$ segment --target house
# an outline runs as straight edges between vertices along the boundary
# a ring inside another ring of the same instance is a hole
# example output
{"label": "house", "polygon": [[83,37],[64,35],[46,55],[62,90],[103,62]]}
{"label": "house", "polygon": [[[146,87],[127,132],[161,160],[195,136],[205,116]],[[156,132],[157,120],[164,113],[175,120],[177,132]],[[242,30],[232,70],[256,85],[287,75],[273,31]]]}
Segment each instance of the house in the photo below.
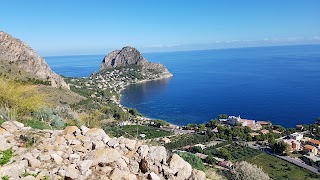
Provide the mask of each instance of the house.
{"label": "house", "polygon": [[256,121],[255,120],[241,119],[240,114],[239,116],[235,117],[237,116],[228,116],[228,119],[220,119],[220,121],[223,121],[230,125],[235,125],[237,123],[241,124],[243,126],[247,126],[251,128],[253,130],[259,130],[263,127],[260,124],[256,123]]}
{"label": "house", "polygon": [[296,125],[296,129],[302,131],[304,129],[303,125]]}
{"label": "house", "polygon": [[316,148],[320,149],[320,141],[318,140],[311,139],[307,141],[307,144],[309,144],[316,147]]}
{"label": "house", "polygon": [[303,134],[298,132],[291,134],[288,136],[292,139],[299,141],[303,138]]}
{"label": "house", "polygon": [[219,167],[220,166],[229,168],[232,167],[232,163],[228,161],[222,161],[218,162]]}
{"label": "house", "polygon": [[260,131],[262,132],[260,133],[264,134],[268,134],[269,132],[269,130],[264,129]]}
{"label": "house", "polygon": [[257,124],[260,124],[262,126],[270,126],[273,125],[269,122],[263,121],[257,121]]}
{"label": "house", "polygon": [[308,153],[304,155],[303,154],[302,160],[308,164],[311,165],[315,165],[319,167],[320,167],[320,158],[311,154],[312,153]]}
{"label": "house", "polygon": [[209,156],[201,153],[195,153],[195,156],[199,157],[200,159],[204,160]]}
{"label": "house", "polygon": [[293,140],[291,142],[291,149],[294,151],[299,151],[301,147],[301,143],[297,141]]}
{"label": "house", "polygon": [[217,127],[213,129],[212,132],[216,133],[220,132],[219,131]]}
{"label": "house", "polygon": [[315,147],[310,145],[305,145],[303,149],[303,153],[305,154],[310,153],[313,155],[317,155],[318,151],[319,150]]}
{"label": "house", "polygon": [[200,147],[202,150],[206,148],[206,146],[202,144],[197,144],[193,146],[198,147]]}
{"label": "house", "polygon": [[272,132],[277,134],[281,134],[281,132],[276,130],[272,130]]}
{"label": "house", "polygon": [[248,134],[253,137],[261,135],[259,133],[253,132]]}

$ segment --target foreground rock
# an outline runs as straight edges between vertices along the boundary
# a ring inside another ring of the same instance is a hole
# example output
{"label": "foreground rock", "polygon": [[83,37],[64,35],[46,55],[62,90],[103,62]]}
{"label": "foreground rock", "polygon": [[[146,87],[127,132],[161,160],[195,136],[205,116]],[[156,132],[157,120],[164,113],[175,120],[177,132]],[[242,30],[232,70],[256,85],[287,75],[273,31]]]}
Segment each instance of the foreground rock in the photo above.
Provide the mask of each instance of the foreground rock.
{"label": "foreground rock", "polygon": [[[39,179],[43,178],[56,179],[109,179],[113,180],[126,179],[130,180],[141,179],[151,179],[155,180],[164,179],[177,179],[175,180],[188,179],[201,180],[206,178],[204,172],[192,169],[191,165],[176,154],[168,155],[166,149],[161,146],[148,146],[139,141],[127,139],[122,137],[112,139],[103,131],[97,128],[89,129],[85,127],[78,128],[74,126],[68,127],[63,131],[43,130],[35,130],[19,124],[19,128],[14,128],[11,122],[4,122],[1,128],[0,140],[0,144],[6,144],[6,148],[11,148],[16,155],[12,157],[10,162],[0,167],[0,178],[8,176],[12,179]],[[30,174],[37,177],[30,176]]]}

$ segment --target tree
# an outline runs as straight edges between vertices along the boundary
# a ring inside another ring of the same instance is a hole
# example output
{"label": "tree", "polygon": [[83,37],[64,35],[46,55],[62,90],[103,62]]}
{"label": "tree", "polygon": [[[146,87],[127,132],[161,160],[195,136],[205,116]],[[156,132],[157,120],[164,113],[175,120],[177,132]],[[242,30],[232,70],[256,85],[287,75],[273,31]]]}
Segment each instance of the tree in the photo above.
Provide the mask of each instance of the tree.
{"label": "tree", "polygon": [[227,119],[228,117],[228,115],[226,114],[221,114],[217,117],[220,119]]}
{"label": "tree", "polygon": [[205,129],[205,124],[199,124],[199,129],[200,131],[204,131]]}
{"label": "tree", "polygon": [[242,162],[235,163],[234,168],[234,179],[239,180],[268,180],[271,178],[265,173],[264,173],[262,169],[257,167],[257,166],[252,164],[245,161],[240,161]]}
{"label": "tree", "polygon": [[208,155],[206,159],[205,160],[206,163],[214,165],[212,164],[216,164],[216,160],[215,157],[214,159],[212,155]]}
{"label": "tree", "polygon": [[269,141],[270,147],[273,147],[276,142],[274,135],[271,133],[270,132],[268,143]]}
{"label": "tree", "polygon": [[289,145],[283,141],[280,141],[274,144],[274,150],[278,153],[284,154],[283,153],[285,152],[286,154],[289,149]]}
{"label": "tree", "polygon": [[131,108],[131,110],[130,108],[128,112],[132,115],[135,116],[140,116],[141,115],[137,110],[136,108]]}

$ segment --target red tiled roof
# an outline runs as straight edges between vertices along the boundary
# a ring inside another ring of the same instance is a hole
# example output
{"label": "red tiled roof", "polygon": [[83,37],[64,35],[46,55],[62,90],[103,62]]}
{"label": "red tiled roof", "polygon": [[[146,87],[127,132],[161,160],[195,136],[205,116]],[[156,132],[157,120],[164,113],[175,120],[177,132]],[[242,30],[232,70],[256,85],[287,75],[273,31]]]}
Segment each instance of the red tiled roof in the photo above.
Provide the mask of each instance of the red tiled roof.
{"label": "red tiled roof", "polygon": [[304,149],[308,149],[311,150],[315,148],[317,147],[315,147],[310,145],[306,145],[305,144]]}
{"label": "red tiled roof", "polygon": [[308,140],[308,142],[315,144],[320,145],[320,141],[318,140],[310,139],[312,140]]}
{"label": "red tiled roof", "polygon": [[258,124],[263,125],[269,125],[269,122],[263,121],[257,121]]}

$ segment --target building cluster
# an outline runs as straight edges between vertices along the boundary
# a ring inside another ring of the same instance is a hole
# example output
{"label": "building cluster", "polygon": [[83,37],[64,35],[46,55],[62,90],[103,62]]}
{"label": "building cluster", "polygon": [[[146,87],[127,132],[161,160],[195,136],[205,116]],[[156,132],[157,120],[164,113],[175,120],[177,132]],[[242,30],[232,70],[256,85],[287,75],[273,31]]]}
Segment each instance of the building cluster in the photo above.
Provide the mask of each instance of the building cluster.
{"label": "building cluster", "polygon": [[320,158],[319,154],[320,148],[320,141],[318,140],[312,139],[308,137],[304,137],[303,133],[301,132],[295,132],[297,133],[290,134],[286,139],[282,139],[282,141],[283,141],[289,145],[289,151],[293,152],[294,151],[302,151],[304,155],[302,159],[308,163],[309,164],[314,164],[318,166],[320,166]]}
{"label": "building cluster", "polygon": [[251,129],[255,131],[260,130],[261,130],[264,125],[272,125],[268,122],[264,121],[260,121],[244,119],[241,118],[240,115],[238,116],[228,116],[228,118],[226,119],[220,119],[221,122],[228,124],[233,126],[238,124],[242,126],[246,126],[251,128]]}

